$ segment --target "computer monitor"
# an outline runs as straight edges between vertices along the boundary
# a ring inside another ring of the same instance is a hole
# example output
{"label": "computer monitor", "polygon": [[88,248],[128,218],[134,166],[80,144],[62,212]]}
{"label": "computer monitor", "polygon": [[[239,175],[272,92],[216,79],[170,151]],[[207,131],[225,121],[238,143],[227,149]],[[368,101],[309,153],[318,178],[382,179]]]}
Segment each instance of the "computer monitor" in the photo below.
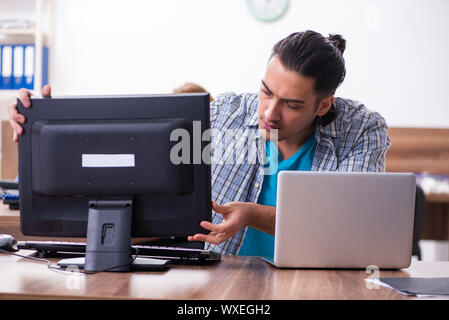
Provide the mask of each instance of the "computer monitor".
{"label": "computer monitor", "polygon": [[183,237],[207,230],[200,228],[200,220],[211,220],[211,194],[210,161],[204,160],[202,151],[210,142],[203,133],[210,128],[209,115],[209,95],[205,93],[119,96],[85,96],[41,98],[31,98],[31,108],[25,108],[18,100],[18,109],[27,119],[19,140],[19,182],[21,231],[24,235],[48,237],[87,237],[85,271],[107,270],[114,271],[126,271],[130,269],[131,237]]}

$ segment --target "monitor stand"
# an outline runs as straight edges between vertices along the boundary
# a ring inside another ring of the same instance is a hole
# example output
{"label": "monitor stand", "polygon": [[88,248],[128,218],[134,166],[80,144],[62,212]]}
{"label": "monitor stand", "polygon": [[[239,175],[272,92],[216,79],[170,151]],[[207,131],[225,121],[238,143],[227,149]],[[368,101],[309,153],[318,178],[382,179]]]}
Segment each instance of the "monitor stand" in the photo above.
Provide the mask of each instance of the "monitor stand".
{"label": "monitor stand", "polygon": [[[162,271],[167,269],[171,261],[172,260],[168,260],[149,258],[137,258],[131,262],[129,271]],[[77,258],[69,258],[60,260],[57,264],[59,267],[66,268],[72,271],[76,269],[84,269],[85,263],[85,257],[79,257]],[[85,270],[86,273],[94,273],[94,271],[89,271]]]}
{"label": "monitor stand", "polygon": [[169,260],[164,260],[144,258],[139,258],[133,259],[131,255],[131,249],[132,241],[131,237],[132,215],[132,198],[105,198],[90,200],[89,204],[87,234],[87,240],[85,258],[80,258],[64,259],[57,264],[60,266],[75,266],[79,268],[83,268],[86,273],[92,273],[106,271],[112,271],[125,272],[135,270],[150,270],[166,268]]}

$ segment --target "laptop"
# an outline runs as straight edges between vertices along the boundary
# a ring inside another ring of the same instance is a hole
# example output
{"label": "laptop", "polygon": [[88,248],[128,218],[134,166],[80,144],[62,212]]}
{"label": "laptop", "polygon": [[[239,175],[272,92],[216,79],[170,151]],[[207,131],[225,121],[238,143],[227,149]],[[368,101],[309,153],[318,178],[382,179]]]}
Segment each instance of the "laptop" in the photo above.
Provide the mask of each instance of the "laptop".
{"label": "laptop", "polygon": [[408,267],[411,263],[416,181],[415,175],[411,173],[360,173],[281,171],[278,176],[274,258],[265,260],[280,268],[325,268],[364,269],[375,266],[381,269],[398,269]]}

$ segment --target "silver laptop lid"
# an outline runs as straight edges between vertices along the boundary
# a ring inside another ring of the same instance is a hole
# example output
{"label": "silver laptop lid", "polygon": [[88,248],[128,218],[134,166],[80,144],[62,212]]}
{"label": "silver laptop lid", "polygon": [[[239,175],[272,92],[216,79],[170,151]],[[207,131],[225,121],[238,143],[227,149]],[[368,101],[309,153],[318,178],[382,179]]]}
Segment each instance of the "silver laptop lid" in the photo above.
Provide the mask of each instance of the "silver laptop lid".
{"label": "silver laptop lid", "polygon": [[402,268],[410,266],[411,258],[416,180],[414,173],[356,173],[281,171],[278,176],[274,264],[279,267],[330,268],[365,268],[374,264],[380,268]]}

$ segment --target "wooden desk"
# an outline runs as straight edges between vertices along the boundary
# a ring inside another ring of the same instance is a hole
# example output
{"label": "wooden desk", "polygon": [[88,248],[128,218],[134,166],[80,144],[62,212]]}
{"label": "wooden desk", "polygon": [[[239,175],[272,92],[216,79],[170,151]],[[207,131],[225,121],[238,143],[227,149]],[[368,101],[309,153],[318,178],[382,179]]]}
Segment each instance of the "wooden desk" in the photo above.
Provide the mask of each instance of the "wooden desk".
{"label": "wooden desk", "polygon": [[[362,270],[285,270],[277,269],[257,257],[224,256],[222,262],[209,266],[174,266],[166,272],[100,273],[94,275],[65,273],[48,269],[46,264],[18,257],[0,253],[0,299],[195,299],[306,299],[415,299],[416,297],[403,296],[388,288],[368,289],[364,280],[371,275]],[[380,271],[380,277],[449,277],[449,262],[414,262],[410,268],[398,271]],[[31,251],[21,250],[21,254],[31,254]],[[54,258],[51,262],[56,263]]]}

